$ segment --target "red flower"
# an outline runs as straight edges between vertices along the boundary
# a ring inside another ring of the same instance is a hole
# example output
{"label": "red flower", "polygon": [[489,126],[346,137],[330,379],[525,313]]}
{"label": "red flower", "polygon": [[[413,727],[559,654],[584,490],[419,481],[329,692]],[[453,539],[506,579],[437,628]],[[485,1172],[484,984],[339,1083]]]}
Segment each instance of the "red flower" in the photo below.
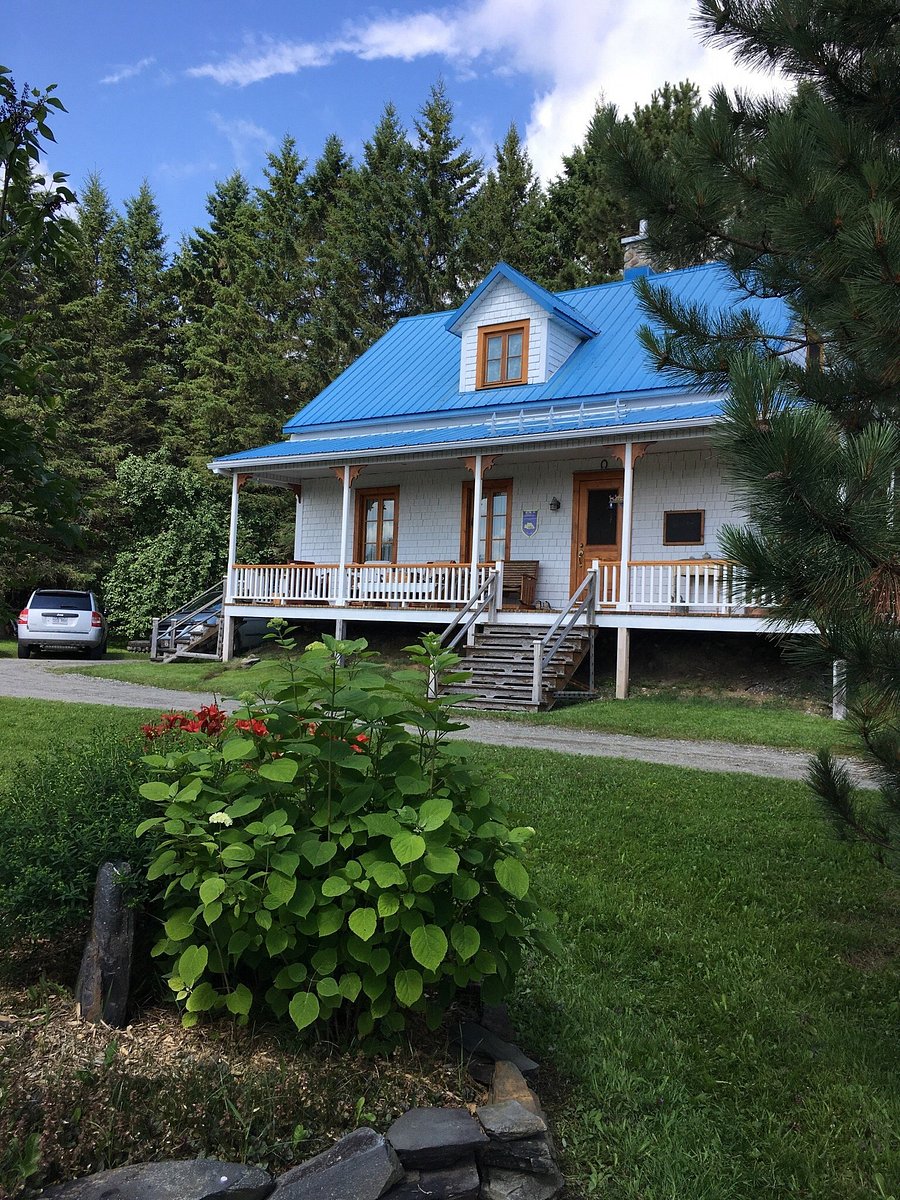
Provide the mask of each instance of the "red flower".
{"label": "red flower", "polygon": [[359,733],[354,740],[359,743],[366,743],[370,740],[368,735],[364,733]]}
{"label": "red flower", "polygon": [[257,719],[252,719],[235,720],[235,728],[247,732],[251,732],[258,736],[266,736],[269,732],[265,723]]}
{"label": "red flower", "polygon": [[222,732],[227,722],[227,713],[214,704],[207,706],[203,706],[195,712],[195,716],[198,720],[200,731],[207,733],[211,736],[215,736]]}
{"label": "red flower", "polygon": [[310,736],[312,736],[316,733],[317,727],[317,722],[309,722],[307,726],[307,731]]}

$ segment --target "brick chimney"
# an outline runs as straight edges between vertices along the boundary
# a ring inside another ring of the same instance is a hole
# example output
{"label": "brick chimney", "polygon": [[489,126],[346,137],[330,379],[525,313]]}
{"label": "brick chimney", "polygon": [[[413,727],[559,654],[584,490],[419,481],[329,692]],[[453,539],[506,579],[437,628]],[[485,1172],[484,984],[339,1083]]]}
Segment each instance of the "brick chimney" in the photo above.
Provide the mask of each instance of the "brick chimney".
{"label": "brick chimney", "polygon": [[647,219],[640,219],[638,234],[620,238],[624,253],[623,278],[628,279],[641,274],[647,274],[653,269],[648,250],[647,228],[648,224]]}

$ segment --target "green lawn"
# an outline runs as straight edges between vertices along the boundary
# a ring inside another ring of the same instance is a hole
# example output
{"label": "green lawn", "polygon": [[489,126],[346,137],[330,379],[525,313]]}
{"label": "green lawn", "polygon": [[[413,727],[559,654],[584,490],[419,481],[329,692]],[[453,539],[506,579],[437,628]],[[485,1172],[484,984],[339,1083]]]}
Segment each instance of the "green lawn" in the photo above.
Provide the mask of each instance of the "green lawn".
{"label": "green lawn", "polygon": [[825,746],[837,746],[845,750],[851,747],[844,725],[827,717],[811,714],[791,704],[768,701],[757,703],[730,697],[709,697],[678,692],[661,696],[639,696],[623,701],[605,699],[559,707],[548,712],[533,714],[504,714],[507,718],[545,725],[656,737],[727,741],[737,743],[815,750]]}
{"label": "green lawn", "polygon": [[[524,821],[537,827],[531,867],[539,899],[556,914],[566,952],[562,961],[530,961],[523,972],[512,1007],[523,1045],[545,1063],[540,1089],[553,1115],[575,1192],[618,1200],[807,1200],[856,1200],[896,1196],[900,1169],[900,1061],[898,1057],[898,894],[891,878],[860,850],[835,841],[801,785],[608,760],[594,761],[543,752],[473,747],[473,757],[503,773],[494,784]],[[139,711],[0,699],[0,747],[6,772],[55,741],[87,736],[101,724],[125,730],[147,716]]]}
{"label": "green lawn", "polygon": [[103,728],[128,732],[154,716],[154,712],[137,709],[115,709],[107,706],[0,697],[0,786],[12,779],[17,771],[52,746],[89,739],[95,730]]}
{"label": "green lawn", "polygon": [[549,1097],[571,1170],[585,1190],[615,1200],[746,1200],[763,1197],[832,1200],[897,1196],[900,1177],[900,1057],[897,1040],[900,906],[895,880],[860,850],[835,841],[801,785],[607,760],[599,763],[549,753],[476,748],[476,757],[509,773],[499,786],[524,820],[538,828],[533,871],[540,898],[558,915],[565,960],[529,964],[513,1009],[526,1047],[551,1067]]}
{"label": "green lawn", "polygon": [[133,683],[220,696],[234,696],[246,691],[254,691],[265,686],[273,671],[272,659],[265,659],[251,667],[243,667],[239,658],[227,664],[213,661],[162,663],[152,662],[145,656],[128,655],[125,659],[82,667],[61,668],[67,671],[88,671],[93,675]]}

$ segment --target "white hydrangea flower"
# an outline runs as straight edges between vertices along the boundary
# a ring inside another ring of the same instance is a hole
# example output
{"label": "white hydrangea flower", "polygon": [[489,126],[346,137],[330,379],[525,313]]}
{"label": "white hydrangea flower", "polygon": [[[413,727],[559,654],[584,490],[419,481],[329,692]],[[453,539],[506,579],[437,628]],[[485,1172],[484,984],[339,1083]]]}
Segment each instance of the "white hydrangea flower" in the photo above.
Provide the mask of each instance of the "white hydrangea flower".
{"label": "white hydrangea flower", "polygon": [[232,818],[224,812],[219,811],[212,814],[209,818],[209,822],[212,824],[217,824],[225,826],[231,826],[233,822]]}

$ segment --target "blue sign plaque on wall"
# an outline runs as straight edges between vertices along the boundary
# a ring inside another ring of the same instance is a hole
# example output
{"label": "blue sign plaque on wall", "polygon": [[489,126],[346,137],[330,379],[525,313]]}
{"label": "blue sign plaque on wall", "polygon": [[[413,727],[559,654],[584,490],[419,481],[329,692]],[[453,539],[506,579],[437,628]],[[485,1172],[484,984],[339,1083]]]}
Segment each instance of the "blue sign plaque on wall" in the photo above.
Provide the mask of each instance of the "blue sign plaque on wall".
{"label": "blue sign plaque on wall", "polygon": [[522,516],[522,530],[525,536],[531,537],[537,532],[538,524],[538,513],[536,509],[529,511],[523,511]]}

